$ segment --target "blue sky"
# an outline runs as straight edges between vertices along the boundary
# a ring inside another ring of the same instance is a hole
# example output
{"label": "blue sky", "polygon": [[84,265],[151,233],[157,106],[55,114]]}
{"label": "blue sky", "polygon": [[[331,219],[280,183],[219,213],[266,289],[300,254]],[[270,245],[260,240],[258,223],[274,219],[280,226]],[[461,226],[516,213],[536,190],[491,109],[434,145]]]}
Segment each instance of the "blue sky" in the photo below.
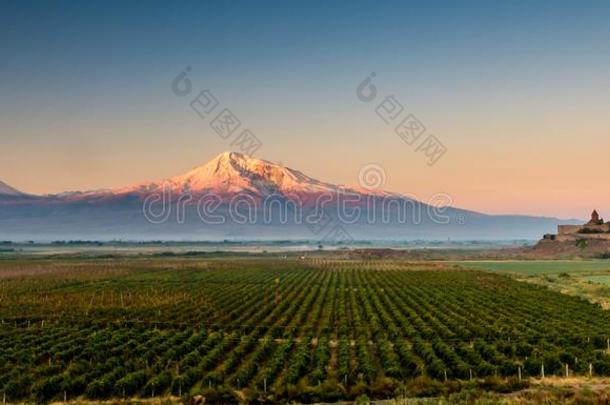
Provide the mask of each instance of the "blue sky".
{"label": "blue sky", "polygon": [[[608,150],[610,70],[610,2],[524,1],[409,2],[399,1],[218,2],[90,1],[3,1],[0,7],[0,135],[4,145],[0,157],[0,180],[29,192],[46,192],[116,186],[174,175],[202,163],[231,146],[194,115],[188,104],[171,94],[170,81],[188,65],[195,88],[210,88],[264,143],[260,156],[282,162],[322,179],[339,183],[356,183],[359,168],[373,161],[387,170],[387,189],[427,196],[440,191],[453,194],[458,205],[490,212],[513,212],[575,216],[593,204],[610,209],[610,193],[591,190],[608,177],[608,164],[595,160],[587,170],[557,164],[565,159],[584,163],[592,149]],[[376,84],[383,95],[393,94],[447,145],[447,157],[431,169],[374,114],[374,106],[362,104],[355,96],[355,87],[371,72],[377,72]],[[582,199],[564,199],[566,192]],[[552,175],[543,169],[557,165]]]}

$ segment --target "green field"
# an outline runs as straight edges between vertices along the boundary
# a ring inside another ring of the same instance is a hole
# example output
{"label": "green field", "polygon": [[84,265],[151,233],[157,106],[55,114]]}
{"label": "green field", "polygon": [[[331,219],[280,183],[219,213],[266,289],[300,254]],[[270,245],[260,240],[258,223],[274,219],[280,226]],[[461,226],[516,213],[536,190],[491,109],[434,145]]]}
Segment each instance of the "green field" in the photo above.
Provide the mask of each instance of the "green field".
{"label": "green field", "polygon": [[260,403],[334,401],[365,396],[390,399],[398,394],[437,395],[461,382],[493,377],[508,378],[539,376],[543,365],[546,375],[564,375],[566,366],[573,375],[587,375],[591,366],[594,375],[610,376],[610,357],[605,351],[610,333],[610,314],[589,302],[491,272],[461,270],[447,264],[346,260],[152,258],[60,259],[3,260],[0,265],[0,394],[10,400],[44,401],[81,398],[93,400],[129,397],[156,397],[205,395],[211,403],[256,402]]}
{"label": "green field", "polygon": [[586,280],[595,283],[606,285],[606,286],[610,286],[610,275],[591,275],[593,276],[588,276],[584,277]]}
{"label": "green field", "polygon": [[453,263],[469,268],[524,274],[525,275],[539,275],[567,273],[570,274],[601,272],[605,271],[610,272],[610,261],[606,260],[570,260],[552,261],[548,260],[540,261],[524,260],[518,261],[459,261]]}
{"label": "green field", "polygon": [[599,305],[606,310],[610,309],[610,260],[562,260],[552,261],[508,260],[506,261],[467,261],[451,262],[461,268],[476,269],[511,275],[520,280],[540,285],[561,293],[577,296]]}

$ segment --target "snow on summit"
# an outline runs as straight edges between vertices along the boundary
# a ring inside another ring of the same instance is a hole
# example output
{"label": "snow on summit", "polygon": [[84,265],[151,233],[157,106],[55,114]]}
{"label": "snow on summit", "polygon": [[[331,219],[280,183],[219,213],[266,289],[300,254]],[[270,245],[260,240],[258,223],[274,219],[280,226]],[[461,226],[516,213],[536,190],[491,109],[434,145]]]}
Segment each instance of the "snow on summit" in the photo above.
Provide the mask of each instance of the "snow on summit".
{"label": "snow on summit", "polygon": [[117,190],[114,193],[146,192],[168,186],[171,191],[197,193],[207,191],[213,191],[221,193],[229,193],[248,192],[257,195],[264,195],[274,192],[287,194],[318,193],[340,190],[339,186],[319,181],[307,176],[299,171],[285,167],[269,161],[253,158],[237,152],[223,152],[207,163],[188,172],[159,182],[148,182]]}
{"label": "snow on summit", "polygon": [[301,197],[305,201],[322,194],[335,195],[339,193],[349,192],[380,197],[403,197],[398,194],[377,190],[367,190],[360,187],[348,187],[320,181],[310,177],[299,171],[266,160],[250,157],[241,153],[228,151],[220,154],[208,162],[183,174],[157,181],[149,181],[125,187],[108,190],[95,190],[57,195],[70,200],[75,200],[119,197],[136,194],[142,197],[152,193],[157,193],[163,190],[170,193],[174,197],[181,195],[201,195],[205,193],[211,193],[230,198],[237,194],[242,193],[257,197],[265,197],[275,193],[287,196]]}

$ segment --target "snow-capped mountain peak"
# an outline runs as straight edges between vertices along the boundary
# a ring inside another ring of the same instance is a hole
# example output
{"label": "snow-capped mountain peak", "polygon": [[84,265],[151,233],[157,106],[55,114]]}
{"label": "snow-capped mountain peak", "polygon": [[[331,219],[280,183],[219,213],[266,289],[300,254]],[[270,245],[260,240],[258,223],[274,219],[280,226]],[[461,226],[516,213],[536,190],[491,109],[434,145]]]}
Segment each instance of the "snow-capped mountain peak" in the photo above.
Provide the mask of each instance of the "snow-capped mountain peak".
{"label": "snow-capped mountain peak", "polygon": [[296,170],[288,168],[272,162],[247,156],[236,152],[223,152],[210,161],[185,173],[160,182],[147,182],[115,191],[115,193],[146,192],[163,188],[180,193],[188,192],[195,194],[205,192],[231,193],[246,192],[256,195],[265,195],[275,192],[285,194],[311,194],[327,192],[336,192],[341,187],[316,180]]}

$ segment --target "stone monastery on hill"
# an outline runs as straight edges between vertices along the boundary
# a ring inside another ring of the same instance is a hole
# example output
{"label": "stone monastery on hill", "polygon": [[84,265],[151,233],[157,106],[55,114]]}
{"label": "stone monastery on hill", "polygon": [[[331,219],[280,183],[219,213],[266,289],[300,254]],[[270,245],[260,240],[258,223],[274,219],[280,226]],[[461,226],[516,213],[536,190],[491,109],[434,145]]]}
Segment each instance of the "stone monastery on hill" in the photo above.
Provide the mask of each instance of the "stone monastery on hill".
{"label": "stone monastery on hill", "polygon": [[558,234],[548,234],[544,235],[544,240],[567,241],[574,241],[584,239],[595,239],[610,240],[610,222],[605,223],[596,210],[594,210],[590,221],[583,225],[558,225]]}

